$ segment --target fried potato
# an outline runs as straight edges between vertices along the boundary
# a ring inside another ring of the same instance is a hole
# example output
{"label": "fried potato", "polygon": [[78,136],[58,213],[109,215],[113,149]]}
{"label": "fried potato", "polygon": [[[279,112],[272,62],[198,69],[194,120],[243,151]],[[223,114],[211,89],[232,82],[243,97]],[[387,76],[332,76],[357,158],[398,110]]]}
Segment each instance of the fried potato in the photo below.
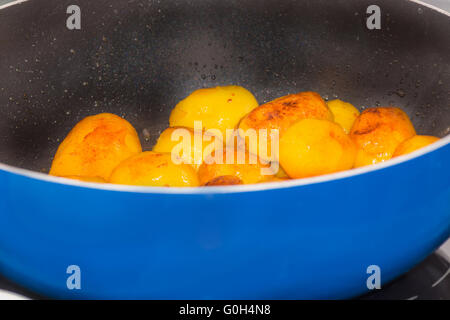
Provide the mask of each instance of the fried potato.
{"label": "fried potato", "polygon": [[149,151],[134,156],[120,163],[113,171],[109,180],[110,183],[117,184],[143,186],[155,186],[178,187],[194,187],[199,185],[197,175],[195,169],[191,166],[183,163],[177,164],[173,161],[170,153],[160,153]]}
{"label": "fried potato", "polygon": [[439,138],[433,136],[417,135],[410,138],[408,139],[399,144],[394,153],[393,157],[397,157],[402,155],[406,155],[431,144],[439,140]]}
{"label": "fried potato", "polygon": [[278,176],[273,176],[271,177],[270,177],[263,181],[261,181],[265,183],[276,182],[282,182],[290,180],[292,180],[287,176],[283,178],[277,177]]}
{"label": "fried potato", "polygon": [[408,116],[401,109],[394,107],[379,107],[366,109],[356,120],[351,130],[350,137],[355,143],[358,149],[355,163],[355,167],[359,167],[371,164],[382,162],[391,159],[397,147],[404,141],[412,137],[416,134],[415,130]]}
{"label": "fried potato", "polygon": [[291,178],[303,178],[327,174],[352,168],[354,163],[356,152],[356,147],[350,138],[338,124],[327,120],[309,119],[303,119],[291,126],[284,134],[280,140],[280,164],[286,172]]}
{"label": "fried potato", "polygon": [[360,114],[359,110],[351,104],[338,99],[327,102],[327,104],[334,116],[334,122],[338,123],[344,130],[347,134],[351,132],[350,131],[355,121]]}
{"label": "fried potato", "polygon": [[55,176],[97,177],[107,180],[115,167],[124,160],[142,151],[141,145],[136,131],[129,122],[116,115],[107,113],[103,113],[96,115],[87,117],[81,121],[72,129],[68,135],[60,145],[54,158],[49,174]]}
{"label": "fried potato", "polygon": [[[153,152],[168,153],[175,152],[181,159],[182,157],[184,163],[192,165],[197,171],[203,161],[212,151],[216,149],[218,144],[223,149],[223,143],[220,138],[207,132],[197,132],[198,140],[200,141],[195,142],[195,137],[194,130],[190,128],[176,127],[170,127],[162,132],[156,144],[153,148]],[[188,140],[184,142],[189,145],[182,145],[184,139]]]}
{"label": "fried potato", "polygon": [[[241,138],[246,139],[245,143],[250,153],[256,154],[262,159],[276,161],[278,156],[271,152],[272,146],[270,138],[267,143],[263,143],[261,149],[259,141],[261,138],[259,129],[267,129],[267,136],[270,136],[270,129],[278,130],[278,135],[281,138],[286,130],[293,124],[299,120],[312,118],[316,119],[333,120],[333,116],[325,101],[316,92],[300,92],[302,93],[293,94],[282,97],[260,106],[251,112],[241,120],[239,126]],[[249,129],[255,129],[258,137],[258,143],[255,144],[249,143],[246,137],[242,137],[242,132],[246,132]]]}
{"label": "fried potato", "polygon": [[[246,150],[234,148],[236,149],[225,149],[220,152],[214,151],[206,158],[204,163],[200,167],[198,171],[198,175],[201,185],[205,185],[218,178],[224,176],[234,176],[241,180],[243,184],[252,184],[261,182],[274,174],[264,174],[271,170],[269,164],[262,163],[255,155],[250,155]],[[227,151],[229,153],[229,157],[227,160]]]}
{"label": "fried potato", "polygon": [[253,94],[244,88],[239,86],[227,86],[222,87],[200,89],[195,91],[185,99],[178,103],[171,113],[169,121],[171,127],[175,127],[179,126],[184,127],[194,128],[194,121],[202,121],[203,129],[219,129],[225,138],[226,129],[235,129],[242,117],[259,105]]}
{"label": "fried potato", "polygon": [[226,176],[220,176],[213,179],[205,184],[205,186],[216,186],[235,185],[239,185],[243,184],[242,180],[236,176],[228,175]]}
{"label": "fried potato", "polygon": [[333,116],[325,101],[316,92],[303,92],[284,96],[262,105],[255,109],[242,119],[238,127],[244,130],[251,128],[256,129],[278,129],[282,132],[286,131],[289,126],[301,119],[311,118],[320,119],[333,120]]}

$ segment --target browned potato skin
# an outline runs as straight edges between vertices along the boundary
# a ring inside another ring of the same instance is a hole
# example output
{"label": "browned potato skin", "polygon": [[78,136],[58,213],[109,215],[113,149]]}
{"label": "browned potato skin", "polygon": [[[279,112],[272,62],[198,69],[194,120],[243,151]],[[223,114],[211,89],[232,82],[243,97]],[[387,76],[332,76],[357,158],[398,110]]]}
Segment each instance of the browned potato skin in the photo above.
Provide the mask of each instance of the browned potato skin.
{"label": "browned potato skin", "polygon": [[320,95],[314,92],[300,92],[302,93],[293,94],[282,97],[262,105],[256,108],[240,121],[239,128],[245,130],[252,128],[257,130],[262,129],[279,129],[280,138],[284,132],[292,124],[302,119],[311,118],[328,120],[333,121],[333,115],[325,102]]}
{"label": "browned potato skin", "polygon": [[[272,129],[278,130],[279,139],[281,138],[286,130],[297,121],[310,118],[328,120],[332,121],[334,118],[332,113],[328,106],[318,93],[312,92],[300,92],[300,93],[288,95],[259,106],[242,119],[239,125],[239,129],[245,131],[249,129],[254,129],[259,137],[259,129],[266,129],[269,136]],[[257,147],[249,143],[248,139],[245,137],[245,144],[250,153],[256,154],[262,159],[269,161],[278,161],[277,157],[272,151],[271,141],[269,139],[265,148],[260,150],[259,142]]]}
{"label": "browned potato skin", "polygon": [[243,181],[239,178],[235,176],[228,175],[226,176],[220,176],[213,179],[206,183],[205,186],[217,186],[236,185],[242,185],[243,183]]}
{"label": "browned potato skin", "polygon": [[415,130],[407,114],[400,109],[395,107],[377,107],[367,109],[357,118],[350,132],[350,137],[355,143],[358,149],[355,163],[355,167],[359,167],[385,161],[391,159],[397,147],[404,141],[412,137],[416,134]]}
{"label": "browned potato skin", "polygon": [[116,115],[108,113],[103,113],[89,116],[78,122],[59,146],[54,158],[52,164],[49,174],[55,176],[76,176],[88,178],[100,178],[107,181],[113,169],[123,161],[128,158],[136,154],[140,153],[142,149],[137,132],[129,122]]}

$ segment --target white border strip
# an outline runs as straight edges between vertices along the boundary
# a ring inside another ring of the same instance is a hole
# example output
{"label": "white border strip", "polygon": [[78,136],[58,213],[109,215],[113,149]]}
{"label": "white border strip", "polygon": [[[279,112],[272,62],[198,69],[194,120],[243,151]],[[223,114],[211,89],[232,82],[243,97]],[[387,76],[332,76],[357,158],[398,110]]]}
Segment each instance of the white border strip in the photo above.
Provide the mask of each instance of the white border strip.
{"label": "white border strip", "polygon": [[[34,179],[66,185],[94,189],[114,191],[155,194],[207,194],[248,192],[281,189],[320,183],[342,179],[375,171],[400,164],[414,159],[423,155],[437,150],[450,144],[450,134],[433,144],[407,155],[403,156],[381,163],[364,167],[316,177],[286,181],[248,185],[205,187],[182,188],[176,187],[145,187],[107,184],[91,183],[51,176],[45,174],[0,163],[0,170]],[[429,8],[450,17],[448,12],[418,0],[408,0]],[[14,5],[29,1],[30,0],[19,0],[0,6],[0,10]]]}

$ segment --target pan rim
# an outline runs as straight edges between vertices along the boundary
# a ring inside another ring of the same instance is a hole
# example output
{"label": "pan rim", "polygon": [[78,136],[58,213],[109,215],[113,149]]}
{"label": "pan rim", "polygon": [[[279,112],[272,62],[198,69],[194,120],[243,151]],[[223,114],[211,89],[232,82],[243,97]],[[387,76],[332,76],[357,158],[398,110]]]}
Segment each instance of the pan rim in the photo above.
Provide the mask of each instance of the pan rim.
{"label": "pan rim", "polygon": [[[316,184],[340,180],[381,170],[398,165],[402,164],[438,150],[450,144],[450,134],[436,142],[428,146],[418,150],[410,154],[402,156],[380,163],[359,168],[313,177],[280,182],[265,183],[250,185],[224,186],[181,188],[183,187],[149,187],[93,183],[51,176],[47,174],[38,172],[9,165],[0,162],[0,172],[5,172],[36,180],[69,186],[98,190],[123,192],[153,194],[174,194],[197,195],[225,194],[277,190]],[[433,5],[425,3],[419,0],[406,0],[418,4],[450,17],[450,13]],[[16,0],[0,6],[0,10],[19,4],[30,1],[31,0]]]}
{"label": "pan rim", "polygon": [[51,176],[47,174],[8,165],[0,162],[0,172],[6,172],[41,181],[50,182],[63,185],[108,191],[114,191],[135,193],[156,194],[182,194],[189,195],[242,193],[246,192],[267,191],[290,188],[329,182],[336,181],[378,171],[408,162],[443,148],[450,144],[450,134],[430,145],[415,151],[409,154],[397,157],[384,162],[334,173],[314,177],[277,182],[264,183],[248,185],[218,186],[207,187],[203,186],[197,187],[166,187],[136,186],[85,182],[66,178]]}

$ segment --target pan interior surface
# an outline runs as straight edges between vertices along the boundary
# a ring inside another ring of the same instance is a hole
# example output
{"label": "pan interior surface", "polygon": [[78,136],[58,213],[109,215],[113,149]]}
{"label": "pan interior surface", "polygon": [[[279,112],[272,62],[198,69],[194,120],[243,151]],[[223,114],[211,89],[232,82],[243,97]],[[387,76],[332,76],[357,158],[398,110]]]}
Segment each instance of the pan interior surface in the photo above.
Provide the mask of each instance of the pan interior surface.
{"label": "pan interior surface", "polygon": [[450,113],[450,19],[446,15],[409,1],[377,1],[382,13],[381,30],[369,30],[366,25],[366,10],[371,1],[326,0],[308,1],[273,0],[263,1],[130,1],[77,1],[83,13],[81,30],[69,30],[66,25],[68,1],[32,0],[0,10],[0,149],[0,162],[18,167],[47,173],[56,148],[75,124],[86,116],[103,112],[115,113],[129,120],[139,133],[144,149],[150,150],[159,135],[168,125],[169,114],[175,104],[197,88],[234,84],[243,86],[253,92],[260,104],[291,92],[316,91],[326,99],[339,98],[352,103],[361,109],[376,106],[395,105],[405,110],[411,118],[419,134],[429,134],[443,137],[449,133]]}

